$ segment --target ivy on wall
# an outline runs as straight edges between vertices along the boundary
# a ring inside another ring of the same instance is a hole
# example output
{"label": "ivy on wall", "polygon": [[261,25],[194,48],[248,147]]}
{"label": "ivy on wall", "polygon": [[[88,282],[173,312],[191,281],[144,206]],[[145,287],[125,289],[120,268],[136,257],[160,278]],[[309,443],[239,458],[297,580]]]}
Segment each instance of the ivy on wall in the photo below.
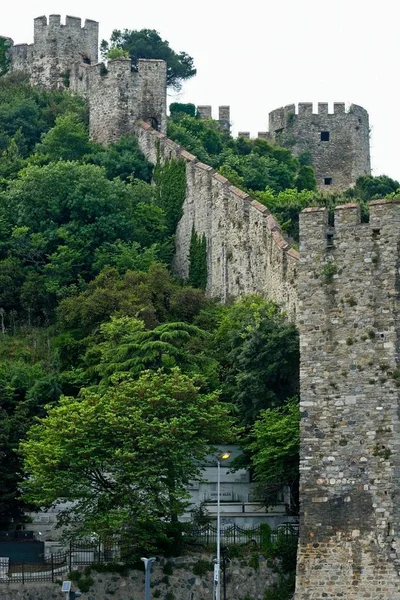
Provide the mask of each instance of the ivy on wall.
{"label": "ivy on wall", "polygon": [[193,228],[192,230],[189,254],[190,261],[189,274],[189,284],[198,288],[205,289],[207,282],[207,244],[205,234],[198,235]]}
{"label": "ivy on wall", "polygon": [[157,185],[157,193],[158,205],[166,212],[166,217],[167,235],[174,235],[178,223],[183,214],[183,205],[186,193],[186,162],[182,159],[170,159],[161,164],[159,160],[154,171],[154,178]]}
{"label": "ivy on wall", "polygon": [[0,76],[4,75],[8,71],[11,61],[8,52],[10,45],[9,40],[5,38],[0,36]]}

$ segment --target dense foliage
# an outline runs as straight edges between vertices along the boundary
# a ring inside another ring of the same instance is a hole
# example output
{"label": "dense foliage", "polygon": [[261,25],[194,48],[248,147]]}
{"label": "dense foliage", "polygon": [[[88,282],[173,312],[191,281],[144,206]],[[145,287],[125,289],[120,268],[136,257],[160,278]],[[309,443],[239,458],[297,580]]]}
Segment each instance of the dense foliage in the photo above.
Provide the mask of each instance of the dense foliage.
{"label": "dense foliage", "polygon": [[192,77],[196,74],[193,58],[183,51],[176,52],[170,48],[168,41],[162,39],[157,31],[149,29],[135,30],[124,29],[123,31],[119,30],[113,31],[109,42],[102,40],[101,45],[101,52],[104,58],[116,58],[119,56],[118,51],[122,51],[131,57],[133,67],[136,68],[138,59],[142,58],[149,59],[162,59],[166,61],[167,65],[167,84],[172,87],[175,91],[180,91],[182,86],[182,82]]}
{"label": "dense foliage", "polygon": [[[185,483],[197,474],[196,460],[217,442],[236,440],[233,419],[245,425],[248,436],[261,409],[273,409],[297,392],[297,335],[274,305],[256,297],[223,307],[205,298],[203,289],[206,283],[206,238],[192,235],[190,285],[181,285],[169,272],[175,227],[181,216],[185,190],[185,166],[181,161],[171,160],[153,169],[140,153],[135,139],[126,137],[106,148],[88,141],[86,106],[82,100],[63,93],[34,90],[12,78],[0,81],[0,325],[1,455],[0,528],[18,525],[30,503],[47,506],[57,499],[76,500],[73,514],[62,515],[65,523],[88,530],[125,530],[128,519],[145,549],[150,537],[159,544],[180,532],[174,523],[186,504]],[[203,135],[205,158],[218,155],[229,138],[213,127]],[[166,474],[160,481],[161,466],[156,453],[163,439]],[[265,365],[260,347],[265,346],[278,359]],[[138,464],[133,457],[147,453],[149,462]],[[25,472],[30,475],[21,497],[20,485]],[[287,367],[278,364],[287,348],[294,348],[287,353]],[[18,448],[23,439],[24,466]],[[115,440],[123,439],[116,449]]]}
{"label": "dense foliage", "polygon": [[[185,286],[170,274],[174,231],[181,216],[185,190],[185,167],[183,161],[171,160],[153,167],[143,158],[134,139],[127,136],[105,148],[88,140],[86,103],[66,93],[37,91],[12,78],[0,82],[0,528],[14,527],[23,519],[29,503],[47,506],[59,498],[77,502],[62,518],[73,530],[125,532],[137,538],[144,550],[151,551],[150,538],[159,545],[180,533],[175,521],[185,508],[187,482],[198,474],[196,461],[217,442],[240,440],[245,451],[241,462],[252,469],[264,502],[273,503],[282,484],[290,485],[296,498],[298,447],[298,335],[275,304],[255,296],[222,305],[205,298],[207,255],[206,238],[192,232],[189,282]],[[288,151],[263,140],[235,140],[215,122],[195,118],[192,105],[175,106],[169,126],[171,136],[272,209],[291,236],[297,237],[298,210],[318,201],[312,171]],[[377,194],[393,192],[399,184],[387,178],[361,178],[346,198],[358,198],[365,203]],[[322,200],[329,208],[338,198],[325,196]],[[26,472],[25,495],[21,496],[21,482]],[[25,464],[19,450],[21,439]]]}

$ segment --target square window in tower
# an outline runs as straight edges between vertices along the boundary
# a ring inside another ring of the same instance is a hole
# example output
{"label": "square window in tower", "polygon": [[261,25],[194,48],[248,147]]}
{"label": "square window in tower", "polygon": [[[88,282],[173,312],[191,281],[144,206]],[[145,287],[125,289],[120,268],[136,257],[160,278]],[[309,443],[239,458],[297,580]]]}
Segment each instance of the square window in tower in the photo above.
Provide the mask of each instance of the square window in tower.
{"label": "square window in tower", "polygon": [[332,177],[328,177],[324,178],[324,184],[327,185],[332,185]]}
{"label": "square window in tower", "polygon": [[320,137],[321,141],[329,141],[330,139],[330,132],[328,131],[321,131],[320,133]]}

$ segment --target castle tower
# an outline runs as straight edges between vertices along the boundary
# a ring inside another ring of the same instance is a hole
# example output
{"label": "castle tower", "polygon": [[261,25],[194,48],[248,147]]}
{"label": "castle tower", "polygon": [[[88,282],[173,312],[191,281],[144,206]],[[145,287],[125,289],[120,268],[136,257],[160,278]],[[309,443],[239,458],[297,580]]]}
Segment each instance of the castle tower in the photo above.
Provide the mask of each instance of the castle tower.
{"label": "castle tower", "polygon": [[334,113],[328,113],[328,103],[318,103],[318,113],[313,113],[313,103],[299,103],[297,112],[294,104],[283,107],[273,111],[269,115],[269,130],[271,138],[279,144],[289,148],[297,155],[308,153],[315,171],[318,189],[328,191],[342,191],[354,185],[359,176],[369,174],[371,170],[370,163],[369,120],[367,111],[358,105],[351,105],[347,113],[344,103],[334,103]]}
{"label": "castle tower", "polygon": [[89,104],[89,125],[91,140],[106,144],[117,141],[123,135],[134,132],[134,123],[139,119],[147,122],[158,131],[165,132],[167,123],[166,110],[166,64],[164,60],[139,59],[137,71],[132,71],[130,58],[121,58],[108,62],[107,69],[102,63],[96,65],[76,64],[71,74],[71,89],[76,92],[87,97]]}
{"label": "castle tower", "polygon": [[370,203],[370,223],[360,223],[360,207],[356,204],[339,206],[335,212],[335,227],[329,227],[326,209],[308,208],[300,216],[299,319],[301,353],[301,481],[300,485],[301,519],[295,600],[400,600],[400,487],[399,354],[400,342],[399,277],[400,201],[382,201]]}
{"label": "castle tower", "polygon": [[87,19],[82,27],[81,18],[66,16],[65,24],[61,24],[61,15],[50,15],[48,21],[45,15],[34,19],[34,43],[30,45],[24,44],[13,46],[11,50],[11,71],[19,71],[28,75],[32,84],[52,89],[64,89],[69,87],[70,72],[74,63],[82,61],[91,64],[98,63],[98,23]]}
{"label": "castle tower", "polygon": [[90,111],[90,135],[93,140],[103,143],[117,141],[123,134],[132,133],[135,121],[142,120],[151,124],[155,130],[166,132],[166,63],[162,60],[139,59],[137,69],[132,71],[131,59],[120,59],[109,61],[107,66],[98,63],[98,22],[86,20],[83,28],[79,18],[67,16],[64,26],[59,15],[50,15],[49,20],[45,16],[34,19],[34,43],[30,45],[24,44],[11,47],[11,71],[26,73],[32,84],[51,89],[68,89],[87,98]]}

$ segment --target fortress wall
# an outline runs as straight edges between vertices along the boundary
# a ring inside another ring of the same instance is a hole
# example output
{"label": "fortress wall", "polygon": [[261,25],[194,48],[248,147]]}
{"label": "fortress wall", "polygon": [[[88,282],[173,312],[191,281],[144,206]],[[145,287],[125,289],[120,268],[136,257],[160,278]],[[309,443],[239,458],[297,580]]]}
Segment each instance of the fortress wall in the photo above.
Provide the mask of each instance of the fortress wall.
{"label": "fortress wall", "polygon": [[207,295],[226,301],[228,297],[254,293],[260,294],[280,304],[288,313],[291,319],[295,318],[297,302],[296,280],[298,260],[298,253],[292,249],[282,236],[278,225],[268,209],[234,186],[210,167],[201,163],[192,155],[145,123],[139,123],[135,129],[140,148],[150,162],[156,163],[158,154],[161,160],[182,157],[186,162],[186,198],[183,208],[183,216],[177,227],[174,269],[180,277],[187,280],[189,273],[189,253],[192,230],[205,235],[207,240],[207,260],[208,268]]}
{"label": "fortress wall", "polygon": [[400,330],[399,311],[399,267],[400,201],[377,201],[370,204],[370,224],[360,223],[360,206],[355,204],[339,206],[335,212],[335,229],[328,228],[326,209],[310,208],[302,213],[300,223],[299,306],[298,323],[300,331],[301,361],[301,482],[300,486],[301,508],[300,543],[298,559],[296,600],[347,599],[399,600],[400,472],[399,371]]}
{"label": "fortress wall", "polygon": [[[369,121],[367,111],[358,105],[351,105],[346,113],[345,103],[334,103],[334,113],[329,113],[327,103],[318,103],[318,113],[313,113],[313,103],[300,103],[296,113],[296,106],[292,104],[272,111],[269,115],[269,130],[272,137],[277,143],[288,147],[297,155],[307,151],[310,152],[319,188],[326,191],[343,191],[354,184],[359,176],[371,173],[369,139]],[[321,140],[321,131],[329,134],[329,140]]]}

